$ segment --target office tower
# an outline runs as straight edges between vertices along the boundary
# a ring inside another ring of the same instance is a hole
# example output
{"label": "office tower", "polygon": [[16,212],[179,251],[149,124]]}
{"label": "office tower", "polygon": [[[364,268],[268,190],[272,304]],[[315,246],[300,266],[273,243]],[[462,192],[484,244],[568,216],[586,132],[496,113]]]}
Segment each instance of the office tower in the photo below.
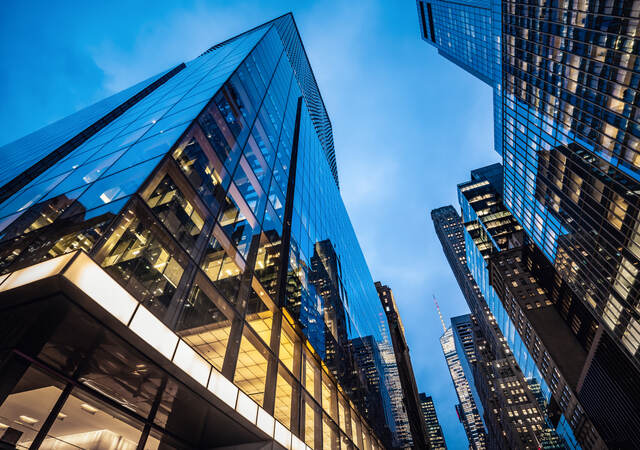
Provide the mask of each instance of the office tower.
{"label": "office tower", "polygon": [[492,87],[494,110],[494,128],[495,150],[501,154],[502,129],[500,125],[502,121],[501,74],[501,2],[494,0],[471,0],[460,2],[445,0],[416,0],[417,4],[421,38],[437,49],[439,54]]}
{"label": "office tower", "polygon": [[[640,136],[637,109],[638,85],[638,3],[634,1],[614,1],[608,4],[573,1],[548,9],[544,5],[516,0],[501,2],[503,28],[495,35],[501,41],[501,98],[494,106],[496,117],[501,116],[496,128],[496,149],[502,154],[504,163],[504,203],[582,305],[595,318],[598,327],[589,357],[570,399],[583,405],[603,440],[610,446],[627,446],[636,439],[631,431],[640,427],[640,412],[633,406],[640,402],[640,389],[632,380],[640,377],[640,317],[637,306],[638,294],[638,206],[635,192],[639,181],[637,152]],[[574,430],[581,430],[582,412],[576,408],[575,416],[566,417]],[[417,15],[422,30],[422,17]]]}
{"label": "office tower", "polygon": [[436,450],[446,450],[447,448],[443,433],[437,415],[433,401],[431,396],[427,396],[423,393],[419,393],[419,397],[421,404],[421,410],[428,434],[431,449]]}
{"label": "office tower", "polygon": [[[486,437],[480,411],[477,405],[472,392],[473,379],[470,372],[465,372],[461,362],[469,360],[466,364],[473,364],[476,360],[473,338],[468,342],[467,338],[471,334],[461,328],[465,326],[459,321],[465,317],[458,317],[452,320],[452,326],[448,328],[443,327],[444,332],[440,339],[441,345],[459,402],[456,406],[458,416],[464,428],[471,449],[486,449]],[[471,327],[470,316],[465,316],[469,321],[469,332]]]}
{"label": "office tower", "polygon": [[[394,447],[401,448],[405,448],[410,447],[413,443],[408,415],[404,403],[404,393],[397,364],[396,361],[392,341],[389,339],[384,341],[379,346],[387,381],[387,391],[389,396],[392,409],[393,423],[395,427],[393,434],[394,441],[392,443]],[[380,316],[380,322],[386,326],[387,322],[386,316],[383,312]]]}
{"label": "office tower", "polygon": [[422,40],[438,49],[438,53],[491,86],[500,79],[499,62],[499,45],[493,38],[494,33],[491,0],[474,0],[466,2],[457,2],[445,0],[436,0],[430,1],[418,0],[417,5]]}
{"label": "office tower", "polygon": [[371,392],[367,383],[387,384],[380,363],[358,371],[352,343],[365,342],[374,359],[379,345],[391,338],[378,319],[383,313],[372,280],[340,196],[330,123],[292,16],[288,14],[214,46],[197,57],[0,149],[3,156],[0,214],[0,438],[3,446],[41,448],[68,447],[99,448],[240,448],[382,448],[384,429],[365,411],[355,392]]}
{"label": "office tower", "polygon": [[403,395],[403,404],[409,424],[411,438],[411,442],[403,442],[404,445],[413,445],[413,448],[428,448],[427,430],[424,425],[418,392],[406,338],[400,315],[391,289],[380,282],[374,282],[383,309],[386,315],[396,362]]}
{"label": "office tower", "polygon": [[[529,445],[539,444],[544,448],[558,448],[558,438],[549,428],[545,402],[541,397],[539,384],[530,372],[527,378],[521,370],[494,315],[467,265],[467,253],[465,239],[466,232],[460,216],[451,205],[432,210],[431,216],[445,255],[471,311],[472,339],[466,336],[460,346],[465,357],[461,362],[468,380],[474,380],[471,385],[476,405],[481,406],[487,434],[487,447],[504,449],[519,448]],[[479,177],[483,172],[495,181],[495,167],[488,170],[473,171],[474,176]],[[475,363],[470,356],[470,340],[474,343]],[[523,427],[525,421],[535,424],[535,430],[532,426]],[[465,336],[470,330],[465,323]],[[459,327],[454,327],[454,333],[458,333]]]}

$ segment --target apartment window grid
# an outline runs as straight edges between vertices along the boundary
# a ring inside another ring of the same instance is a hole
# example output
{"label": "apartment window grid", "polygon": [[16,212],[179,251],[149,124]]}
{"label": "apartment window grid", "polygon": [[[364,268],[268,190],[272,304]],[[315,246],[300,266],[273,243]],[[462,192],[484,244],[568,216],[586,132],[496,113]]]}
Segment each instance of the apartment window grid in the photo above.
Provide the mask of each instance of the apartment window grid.
{"label": "apartment window grid", "polygon": [[[69,155],[52,168],[1,206],[9,227],[4,230],[5,243],[32,242],[34,249],[42,243],[33,232],[41,228],[50,233],[55,225],[102,217],[97,227],[61,236],[35,257],[38,261],[81,247],[94,254],[106,269],[201,355],[310,446],[333,448],[339,440],[345,445],[376,446],[377,439],[320,361],[322,349],[307,345],[297,322],[278,310],[273,282],[278,257],[297,100],[301,94],[277,32],[272,28],[257,31],[189,63],[186,69]],[[310,205],[329,210],[339,193],[306,107],[300,124],[299,175],[317,183],[296,183],[296,198],[304,197],[297,216],[321,214]],[[302,239],[300,229],[292,231],[292,237],[306,246],[291,245],[303,255],[292,254],[290,276],[311,266],[310,238],[328,234],[329,226]],[[362,277],[362,255],[353,262],[345,256],[343,269]],[[35,261],[33,255],[28,258],[5,260],[4,272]],[[339,426],[338,401],[347,417],[348,426]],[[329,224],[341,236],[346,232],[347,222]],[[377,337],[385,332],[375,323]],[[336,244],[348,248],[346,238]],[[306,285],[303,290],[314,291],[314,286]]]}

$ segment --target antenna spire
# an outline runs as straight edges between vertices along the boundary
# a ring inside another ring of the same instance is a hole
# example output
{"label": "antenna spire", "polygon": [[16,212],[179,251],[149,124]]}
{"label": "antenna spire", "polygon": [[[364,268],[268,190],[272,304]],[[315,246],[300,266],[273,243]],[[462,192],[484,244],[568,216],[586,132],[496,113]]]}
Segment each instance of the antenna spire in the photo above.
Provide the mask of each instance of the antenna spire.
{"label": "antenna spire", "polygon": [[448,331],[446,326],[442,315],[437,301],[436,298],[435,294],[434,293],[433,298],[434,302],[443,328],[444,332]]}

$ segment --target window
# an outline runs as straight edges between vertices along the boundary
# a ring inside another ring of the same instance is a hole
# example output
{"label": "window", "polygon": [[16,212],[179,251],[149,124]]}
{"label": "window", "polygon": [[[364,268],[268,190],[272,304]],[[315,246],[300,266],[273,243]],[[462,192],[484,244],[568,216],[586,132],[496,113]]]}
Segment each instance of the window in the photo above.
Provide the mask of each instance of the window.
{"label": "window", "polygon": [[623,227],[622,226],[628,205],[621,195],[614,193],[612,198],[610,202],[608,214],[608,219],[611,224],[619,230]]}
{"label": "window", "polygon": [[142,425],[125,416],[78,389],[74,389],[68,398],[59,414],[41,448],[63,448],[67,447],[92,448],[118,448],[123,450],[136,448],[141,433]]}

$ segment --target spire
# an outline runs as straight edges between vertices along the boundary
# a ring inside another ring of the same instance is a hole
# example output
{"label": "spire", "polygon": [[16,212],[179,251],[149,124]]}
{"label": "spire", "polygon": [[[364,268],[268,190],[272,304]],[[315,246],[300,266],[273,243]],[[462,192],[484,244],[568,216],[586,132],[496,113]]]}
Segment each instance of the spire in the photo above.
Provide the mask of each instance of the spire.
{"label": "spire", "polygon": [[440,320],[444,331],[445,333],[447,330],[447,328],[444,321],[438,304],[434,293],[433,298]]}

